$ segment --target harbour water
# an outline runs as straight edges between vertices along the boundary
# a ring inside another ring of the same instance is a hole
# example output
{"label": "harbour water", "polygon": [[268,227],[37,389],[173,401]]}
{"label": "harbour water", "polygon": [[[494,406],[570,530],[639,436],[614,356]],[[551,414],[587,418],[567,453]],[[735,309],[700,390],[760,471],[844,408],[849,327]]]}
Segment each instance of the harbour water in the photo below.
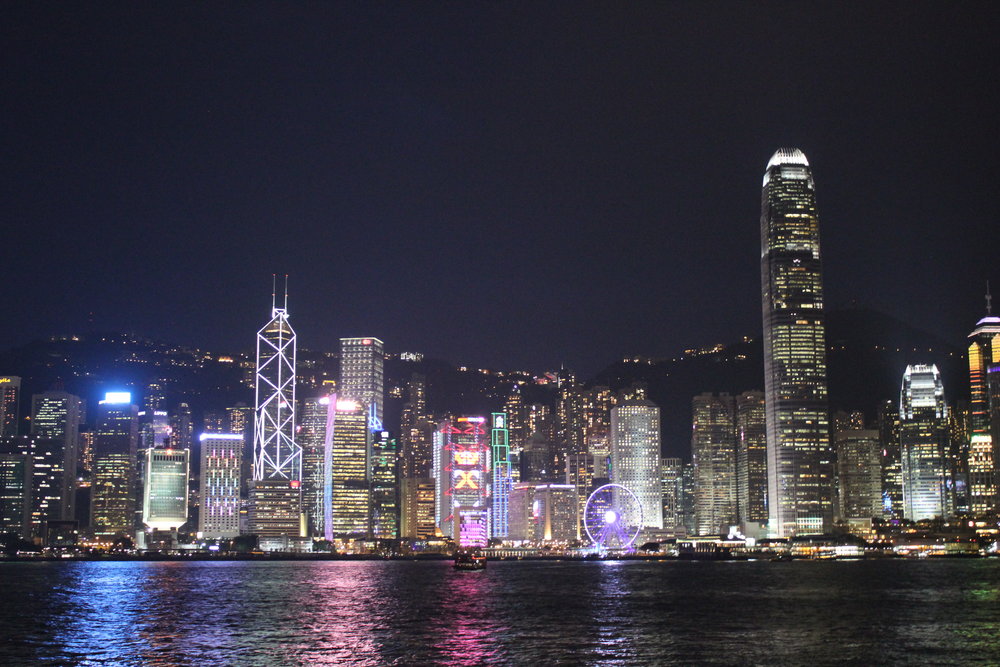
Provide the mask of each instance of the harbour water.
{"label": "harbour water", "polygon": [[724,562],[548,561],[492,562],[485,571],[456,572],[448,562],[368,561],[279,562],[1,562],[0,665],[477,665],[790,664],[1000,664],[1000,559],[973,560],[886,560],[843,562]]}

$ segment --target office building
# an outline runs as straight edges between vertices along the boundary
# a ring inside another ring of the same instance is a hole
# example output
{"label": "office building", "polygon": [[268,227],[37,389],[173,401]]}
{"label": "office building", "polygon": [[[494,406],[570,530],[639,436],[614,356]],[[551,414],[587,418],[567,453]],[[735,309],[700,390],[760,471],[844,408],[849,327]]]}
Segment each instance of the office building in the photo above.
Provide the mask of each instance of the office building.
{"label": "office building", "polygon": [[136,502],[136,469],[139,434],[138,425],[138,408],[131,401],[131,394],[127,392],[108,392],[98,405],[96,423],[93,432],[93,447],[94,469],[91,488],[91,509],[90,526],[96,537],[108,539],[118,536],[132,537],[137,523]]}
{"label": "office building", "polygon": [[32,504],[31,489],[32,459],[27,453],[6,453],[0,452],[0,534],[14,534],[23,539],[29,539],[31,535],[31,508]]}
{"label": "office building", "polygon": [[987,315],[979,320],[973,332],[969,335],[970,343],[968,350],[970,389],[969,416],[969,430],[966,448],[966,458],[968,462],[968,485],[970,510],[973,516],[980,517],[1000,511],[1000,500],[997,493],[997,486],[1000,481],[1000,442],[995,442],[995,435],[1000,425],[993,423],[992,411],[1000,409],[1000,396],[996,383],[989,382],[1000,363],[1000,318],[991,314],[991,296],[987,294]]}
{"label": "office building", "polygon": [[32,435],[61,443],[62,462],[61,515],[55,518],[65,520],[73,520],[75,516],[75,495],[79,456],[80,428],[84,418],[84,403],[79,397],[63,391],[50,391],[32,396],[32,412],[31,431]]}
{"label": "office building", "polygon": [[200,436],[200,454],[201,458],[200,491],[201,506],[199,516],[198,530],[206,539],[227,539],[239,536],[241,474],[244,444],[244,435],[240,433],[225,434],[221,433],[205,433]]}
{"label": "office building", "polygon": [[888,519],[903,519],[902,464],[900,445],[900,421],[898,401],[888,400],[880,405],[878,415],[879,442],[881,450],[881,463],[882,517]]}
{"label": "office building", "polygon": [[325,527],[325,513],[324,508],[326,471],[330,468],[327,462],[327,436],[328,421],[334,411],[329,410],[332,402],[335,406],[336,397],[320,396],[303,399],[296,442],[302,448],[302,494],[303,510],[307,517],[309,533],[314,536],[323,536]]}
{"label": "office building", "polygon": [[400,455],[397,441],[385,431],[374,434],[372,445],[371,466],[370,478],[371,482],[371,520],[372,536],[376,539],[397,539],[400,534]]}
{"label": "office building", "polygon": [[638,498],[642,516],[625,515],[626,525],[657,529],[663,528],[661,467],[660,456],[660,409],[650,401],[637,399],[621,402],[611,410],[611,481],[627,488]]}
{"label": "office building", "polygon": [[540,543],[557,542],[568,544],[579,539],[580,533],[579,505],[576,487],[570,484],[520,482],[514,485],[511,495],[511,509],[508,540]]}
{"label": "office building", "polygon": [[764,526],[768,520],[767,489],[768,484],[767,465],[766,414],[764,394],[758,391],[749,391],[736,396],[736,491],[738,515],[741,526],[751,523]]}
{"label": "office building", "polygon": [[949,439],[948,426],[948,412],[941,376],[936,366],[910,365],[905,370],[902,382],[900,402],[900,443],[902,466],[903,516],[914,521],[938,518],[947,518],[951,513],[950,479],[947,452]]}
{"label": "office building", "polygon": [[190,452],[186,449],[150,448],[145,451],[143,506],[142,521],[151,531],[162,531],[179,530],[188,520],[188,484],[190,468]]}
{"label": "office building", "polygon": [[401,537],[416,540],[425,540],[432,539],[439,534],[435,520],[435,482],[433,478],[403,478],[401,488],[402,518],[401,525]]}
{"label": "office building", "polygon": [[357,400],[341,398],[337,396],[332,434],[329,434],[331,446],[330,455],[330,510],[332,535],[339,537],[364,537],[370,534],[372,434],[369,428],[369,413],[364,404]]}
{"label": "office building", "polygon": [[857,519],[870,519],[882,517],[881,466],[881,455],[879,431],[856,428],[838,429],[835,434],[839,496],[839,515],[842,521]]}
{"label": "office building", "polygon": [[783,148],[776,151],[767,164],[762,190],[761,260],[768,467],[769,533],[778,537],[829,532],[833,517],[833,467],[829,436],[824,312],[819,230],[813,175],[806,156],[798,149]]}
{"label": "office building", "polygon": [[[296,335],[289,323],[286,291],[284,308],[278,308],[273,298],[271,320],[257,333],[253,483],[250,489],[250,532],[263,537],[299,537],[302,531],[301,509],[302,450],[295,441],[296,419]],[[269,516],[265,513],[272,511],[276,514]]]}
{"label": "office building", "polygon": [[369,411],[370,430],[382,430],[384,394],[384,355],[383,342],[377,338],[366,337],[364,338],[341,338],[341,357],[340,382],[338,386],[338,394],[340,398],[358,401],[366,406]]}
{"label": "office building", "polygon": [[15,376],[0,376],[0,436],[13,436],[19,433],[19,406],[21,386],[21,377]]}
{"label": "office building", "polygon": [[663,528],[670,537],[683,537],[687,535],[683,520],[683,464],[681,458],[664,457],[661,463],[661,479],[663,502]]}
{"label": "office building", "polygon": [[486,421],[484,417],[463,416],[443,421],[435,434],[434,469],[436,484],[435,521],[441,533],[445,536],[460,540],[461,514],[467,513],[475,517],[477,523],[479,514],[488,511],[488,487],[491,453],[484,426]]}
{"label": "office building", "polygon": [[707,393],[693,398],[692,457],[695,474],[695,519],[697,535],[714,535],[723,533],[738,522],[737,510],[735,406],[733,398],[727,394],[716,396]]}
{"label": "office building", "polygon": [[513,484],[512,469],[510,457],[509,436],[506,413],[500,412],[491,414],[491,441],[492,463],[490,481],[491,526],[491,537],[502,539],[506,537],[509,529],[509,497]]}

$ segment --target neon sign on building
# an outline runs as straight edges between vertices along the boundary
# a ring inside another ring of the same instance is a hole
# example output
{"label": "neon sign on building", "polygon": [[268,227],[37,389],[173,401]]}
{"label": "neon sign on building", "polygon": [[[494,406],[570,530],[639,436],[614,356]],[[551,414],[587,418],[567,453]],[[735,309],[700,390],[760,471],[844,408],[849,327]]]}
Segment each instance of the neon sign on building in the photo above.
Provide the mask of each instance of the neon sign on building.
{"label": "neon sign on building", "polygon": [[439,480],[444,492],[440,498],[441,504],[439,515],[440,525],[444,533],[458,539],[460,546],[484,546],[489,536],[489,487],[490,457],[489,446],[486,440],[485,419],[481,417],[463,417],[443,424],[436,437],[440,448]]}

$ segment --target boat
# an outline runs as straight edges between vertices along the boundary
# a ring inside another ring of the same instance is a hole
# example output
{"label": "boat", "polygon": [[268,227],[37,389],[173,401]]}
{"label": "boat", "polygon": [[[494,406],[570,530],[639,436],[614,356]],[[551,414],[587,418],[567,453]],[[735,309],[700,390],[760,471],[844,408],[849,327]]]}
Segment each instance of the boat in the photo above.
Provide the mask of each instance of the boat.
{"label": "boat", "polygon": [[481,570],[486,568],[487,562],[486,556],[478,549],[460,549],[455,553],[454,567],[458,570]]}

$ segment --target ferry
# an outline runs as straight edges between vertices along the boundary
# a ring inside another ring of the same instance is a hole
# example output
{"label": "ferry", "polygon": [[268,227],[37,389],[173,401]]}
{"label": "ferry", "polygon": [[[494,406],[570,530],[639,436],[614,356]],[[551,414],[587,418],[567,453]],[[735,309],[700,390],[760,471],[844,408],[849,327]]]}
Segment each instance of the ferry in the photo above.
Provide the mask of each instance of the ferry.
{"label": "ferry", "polygon": [[481,570],[486,568],[487,562],[486,556],[478,549],[459,549],[456,553],[454,563],[455,570]]}

